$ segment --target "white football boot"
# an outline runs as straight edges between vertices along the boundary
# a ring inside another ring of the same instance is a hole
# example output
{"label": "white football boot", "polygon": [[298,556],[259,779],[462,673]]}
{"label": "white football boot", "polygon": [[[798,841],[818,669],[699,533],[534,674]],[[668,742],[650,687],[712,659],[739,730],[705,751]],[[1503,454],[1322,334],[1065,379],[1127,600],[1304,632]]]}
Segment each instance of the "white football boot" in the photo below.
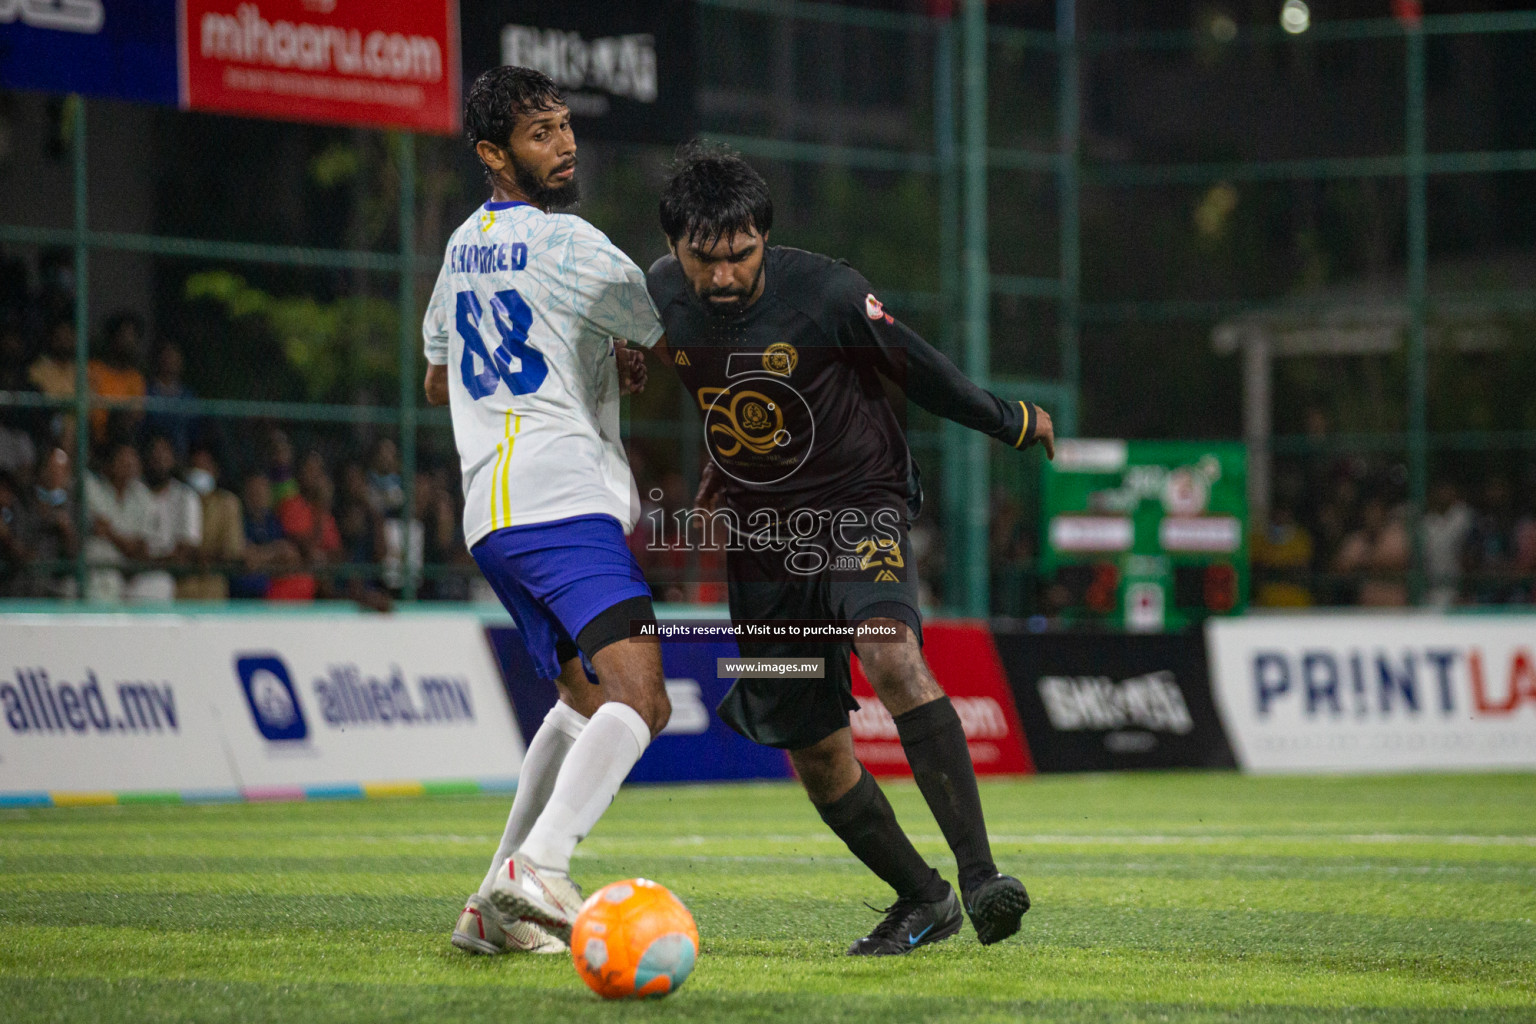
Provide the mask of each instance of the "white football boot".
{"label": "white football boot", "polygon": [[536,866],[521,853],[513,853],[491,888],[490,899],[506,920],[519,920],[536,925],[564,943],[568,943],[573,923],[583,903],[583,895],[567,874]]}
{"label": "white football boot", "polygon": [[471,953],[490,955],[517,952],[548,954],[567,952],[569,946],[536,925],[526,921],[514,920],[509,923],[491,902],[476,894],[468,897],[451,937],[452,945]]}

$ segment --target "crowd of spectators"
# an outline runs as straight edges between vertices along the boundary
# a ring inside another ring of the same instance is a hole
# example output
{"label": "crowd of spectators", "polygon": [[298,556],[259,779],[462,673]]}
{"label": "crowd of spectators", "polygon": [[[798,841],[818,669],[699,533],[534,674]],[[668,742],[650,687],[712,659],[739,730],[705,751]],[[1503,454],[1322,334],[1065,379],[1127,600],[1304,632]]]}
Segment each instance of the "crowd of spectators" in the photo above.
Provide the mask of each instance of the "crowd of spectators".
{"label": "crowd of spectators", "polygon": [[[172,342],[150,346],[143,321],[130,312],[110,316],[91,343],[86,379],[91,394],[118,401],[87,416],[83,515],[76,505],[74,410],[77,341],[74,320],[61,303],[53,316],[11,316],[0,302],[0,392],[23,398],[0,401],[0,597],[80,597],[76,560],[83,552],[85,597],[100,601],[349,599],[382,608],[408,590],[423,598],[492,600],[463,545],[461,491],[455,459],[423,458],[412,481],[410,510],[398,447],[389,435],[293,438],[278,425],[200,419],[186,410],[142,405],[140,398],[193,398],[183,379],[186,354]],[[1254,516],[1252,603],[1259,606],[1370,606],[1536,603],[1536,463],[1519,470],[1467,466],[1431,481],[1425,513],[1413,525],[1406,500],[1405,472],[1389,460],[1337,453],[1320,426],[1318,450],[1277,462],[1272,509]],[[674,454],[636,441],[631,452],[643,510],[630,544],[659,601],[701,603],[725,601],[723,536],[708,537],[701,521],[687,546],[655,535],[658,522],[674,525],[692,504],[692,484],[672,466]],[[1017,498],[994,493],[990,513],[995,608],[1025,608],[1038,527]],[[945,553],[932,515],[914,523],[911,538],[926,601],[942,595]],[[1423,572],[1412,572],[1417,545]],[[37,395],[60,401],[43,407]]]}
{"label": "crowd of spectators", "polygon": [[83,481],[84,516],[78,510],[73,461],[78,439],[74,413],[68,405],[40,406],[35,398],[72,399],[76,381],[74,321],[63,314],[46,319],[30,344],[23,320],[0,320],[0,391],[14,396],[0,405],[0,597],[62,598],[80,596],[76,557],[84,553],[85,598],[100,601],[352,599],[382,609],[408,588],[424,598],[469,599],[478,574],[464,549],[456,466],[423,464],[414,476],[409,516],[397,444],[390,436],[319,441],[299,451],[282,427],[205,421],[182,409],[146,408],[136,398],[192,398],[182,379],[185,354],[174,344],[159,344],[147,356],[143,321],[126,312],[109,318],[92,344],[86,384],[93,395],[120,400],[113,408],[93,408],[87,420],[89,464]]}
{"label": "crowd of spectators", "polygon": [[[1283,463],[1276,477],[1276,494],[1267,521],[1256,520],[1251,549],[1255,605],[1274,607],[1336,606],[1403,607],[1417,601],[1430,606],[1536,604],[1536,473],[1510,474],[1506,468],[1462,465],[1462,476],[1446,473],[1430,481],[1424,514],[1418,518],[1416,539],[1406,492],[1406,471],[1389,460],[1337,455],[1320,446],[1318,452]],[[1415,540],[1422,559],[1420,575],[1413,572]]]}

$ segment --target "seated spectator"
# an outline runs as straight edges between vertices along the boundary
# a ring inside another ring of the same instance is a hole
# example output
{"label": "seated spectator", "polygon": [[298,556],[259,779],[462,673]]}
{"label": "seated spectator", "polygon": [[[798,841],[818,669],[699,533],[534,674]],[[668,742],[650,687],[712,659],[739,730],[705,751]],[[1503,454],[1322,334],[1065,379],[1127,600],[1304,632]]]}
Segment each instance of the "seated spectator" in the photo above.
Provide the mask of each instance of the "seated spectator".
{"label": "seated spectator", "polygon": [[243,495],[244,573],[233,578],[230,583],[231,595],[238,598],[267,599],[272,596],[274,584],[278,583],[279,599],[294,588],[281,576],[274,580],[271,574],[297,568],[301,564],[298,549],[284,537],[281,525],[275,513],[270,480],[264,473],[257,472],[247,476],[242,491]]}
{"label": "seated spectator", "polygon": [[335,515],[342,544],[341,560],[358,565],[377,565],[383,545],[382,532],[382,521],[376,509],[367,474],[362,465],[356,462],[348,462],[342,467],[340,493],[336,505]]}
{"label": "seated spectator", "polygon": [[1517,524],[1515,534],[1515,556],[1516,570],[1527,578],[1525,583],[1531,587],[1531,599],[1536,602],[1536,580],[1531,579],[1536,576],[1536,486],[1530,487],[1526,513]]}
{"label": "seated spectator", "polygon": [[409,521],[408,534],[402,525],[404,520],[397,512],[383,521],[383,582],[394,595],[399,596],[403,591],[407,578],[417,587],[421,587],[425,539],[425,527],[422,516],[436,500],[431,480],[424,475],[418,473],[414,498],[414,514]]}
{"label": "seated spectator", "polygon": [[1524,600],[1526,592],[1517,578],[1516,547],[1516,514],[1511,486],[1506,478],[1495,474],[1486,481],[1481,506],[1468,533],[1462,562],[1469,579],[1469,589],[1476,604],[1497,604]]}
{"label": "seated spectator", "polygon": [[371,454],[367,479],[371,499],[376,513],[385,519],[399,516],[404,503],[403,481],[401,475],[398,449],[393,439],[385,437],[376,440]]}
{"label": "seated spectator", "polygon": [[[1344,542],[1359,517],[1359,487],[1352,476],[1339,476],[1327,491],[1328,497],[1316,511],[1311,521],[1304,522],[1313,539],[1314,571],[1319,573],[1336,571],[1337,558]],[[1326,606],[1350,603],[1353,596],[1354,585],[1324,578],[1313,591],[1318,603]]]}
{"label": "seated spectator", "polygon": [[[284,536],[298,548],[302,564],[307,567],[322,568],[336,560],[341,548],[341,539],[332,511],[334,488],[322,456],[313,450],[304,459],[299,468],[297,480],[298,492],[279,502],[276,511]],[[312,600],[321,592],[320,582],[314,575],[303,573],[292,577],[291,592],[280,597],[275,593],[268,594],[275,599]]]}
{"label": "seated spectator", "polygon": [[[153,372],[147,383],[147,395],[152,398],[185,399],[194,397],[182,382],[184,362],[182,350],[176,344],[166,343],[157,350],[152,367]],[[150,411],[145,414],[144,428],[147,433],[164,435],[169,438],[179,460],[188,459],[196,419],[188,412]]]}
{"label": "seated spectator", "polygon": [[121,566],[128,561],[144,559],[151,512],[151,495],[141,478],[141,461],[132,444],[120,442],[108,448],[103,475],[89,474],[84,482],[87,511],[91,524],[91,535],[85,539],[85,556],[91,568],[87,586],[87,598],[94,601],[120,601],[125,595],[126,582]]}
{"label": "seated spectator", "polygon": [[14,428],[0,421],[0,472],[10,473],[24,486],[30,479],[32,468],[36,460],[36,449],[31,436],[26,430]]}
{"label": "seated spectator", "polygon": [[0,320],[0,391],[36,391],[35,387],[29,379],[29,367],[26,342],[20,326],[12,320]]}
{"label": "seated spectator", "polygon": [[[42,395],[53,398],[73,398],[75,393],[76,333],[72,316],[59,315],[49,321],[45,330],[43,352],[28,366],[27,381]],[[49,415],[51,440],[60,447],[70,451],[74,451],[73,416],[61,410],[56,410]]]}
{"label": "seated spectator", "polygon": [[1314,545],[1311,533],[1298,523],[1290,505],[1278,502],[1270,514],[1268,523],[1259,524],[1252,536],[1251,557],[1255,585],[1254,604],[1260,607],[1309,607],[1314,603],[1307,577],[1314,560]]}
{"label": "seated spectator", "polygon": [[1362,506],[1360,527],[1345,536],[1334,561],[1334,571],[1341,574],[1365,576],[1357,590],[1357,604],[1369,607],[1400,607],[1408,605],[1408,589],[1405,575],[1411,561],[1411,543],[1408,532],[1400,517],[1393,514],[1382,496],[1372,496]]}
{"label": "seated spectator", "polygon": [[[90,359],[88,366],[88,385],[91,395],[109,399],[142,398],[146,392],[146,382],[139,366],[143,333],[143,321],[135,314],[121,311],[108,319],[103,332],[102,357]],[[107,426],[109,409],[92,409],[90,416],[92,442],[99,444],[108,440]],[[142,421],[142,410],[121,410],[128,421],[128,429],[136,433]]]}
{"label": "seated spectator", "polygon": [[[424,530],[424,559],[427,564],[442,566],[470,560],[462,540],[461,517],[445,474],[441,467],[417,474],[417,505]],[[466,600],[468,596],[467,582],[462,576],[449,575],[423,581],[421,596],[449,600]]]}
{"label": "seated spectator", "polygon": [[24,501],[22,488],[14,476],[0,469],[0,597],[14,597],[27,596],[29,579],[28,567],[35,555],[35,523],[31,510]]}
{"label": "seated spectator", "polygon": [[273,503],[279,503],[298,493],[298,486],[293,471],[294,452],[286,433],[279,428],[274,427],[267,433],[264,457],[266,475],[270,483]]}
{"label": "seated spectator", "polygon": [[63,449],[53,449],[44,454],[36,469],[32,505],[36,526],[32,541],[35,572],[30,590],[31,596],[69,598],[77,597],[77,584],[72,570],[56,564],[74,558],[79,550],[79,540],[76,527],[72,461]]}
{"label": "seated spectator", "polygon": [[[37,409],[0,406],[0,471],[12,473],[23,488],[27,485],[36,461],[34,437],[38,432],[40,423]],[[28,378],[25,341],[18,327],[8,323],[0,326],[0,392],[32,392],[36,389]]]}
{"label": "seated spectator", "polygon": [[177,599],[213,601],[224,601],[230,596],[230,583],[224,567],[244,557],[246,540],[240,500],[235,494],[219,487],[219,462],[209,447],[198,447],[192,451],[190,465],[185,475],[187,484],[200,498],[202,514],[202,539],[196,555],[196,563],[206,571],[179,579],[176,590]]}
{"label": "seated spectator", "polygon": [[348,462],[341,471],[341,493],[336,504],[335,516],[342,547],[339,559],[352,567],[345,574],[345,591],[348,596],[372,607],[383,608],[388,606],[389,598],[378,570],[385,550],[385,533],[384,522],[376,510],[366,471],[360,463]]}
{"label": "seated spectator", "polygon": [[144,479],[150,494],[150,515],[145,538],[145,556],[165,568],[143,572],[134,577],[129,586],[128,597],[140,600],[169,601],[175,598],[176,584],[172,570],[192,565],[200,548],[202,539],[202,505],[199,497],[193,489],[175,477],[176,457],[170,440],[158,434],[150,439],[144,455]]}
{"label": "seated spectator", "polygon": [[36,390],[49,397],[73,397],[75,384],[76,337],[73,317],[61,315],[51,320],[46,326],[43,352],[28,366],[27,379]]}
{"label": "seated spectator", "polygon": [[351,567],[333,590],[374,610],[387,611],[392,603],[378,571],[385,545],[384,523],[374,508],[367,474],[361,464],[349,461],[342,469],[341,494],[336,504],[335,516],[342,545],[340,559]]}
{"label": "seated spectator", "polygon": [[1421,539],[1427,583],[1425,604],[1443,607],[1454,604],[1458,599],[1462,573],[1462,557],[1474,520],[1473,510],[1461,499],[1456,483],[1442,478],[1430,489],[1426,511],[1421,520]]}

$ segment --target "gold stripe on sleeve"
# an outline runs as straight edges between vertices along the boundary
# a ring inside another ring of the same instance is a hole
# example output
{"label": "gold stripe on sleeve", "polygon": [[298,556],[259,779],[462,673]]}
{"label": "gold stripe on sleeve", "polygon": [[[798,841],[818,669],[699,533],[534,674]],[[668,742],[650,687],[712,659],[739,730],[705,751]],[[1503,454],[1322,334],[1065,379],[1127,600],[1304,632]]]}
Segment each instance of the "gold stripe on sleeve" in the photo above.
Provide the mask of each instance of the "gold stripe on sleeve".
{"label": "gold stripe on sleeve", "polygon": [[1028,402],[1020,401],[1020,404],[1023,410],[1023,424],[1020,436],[1014,447],[1019,448],[1023,443],[1028,434],[1031,417]]}

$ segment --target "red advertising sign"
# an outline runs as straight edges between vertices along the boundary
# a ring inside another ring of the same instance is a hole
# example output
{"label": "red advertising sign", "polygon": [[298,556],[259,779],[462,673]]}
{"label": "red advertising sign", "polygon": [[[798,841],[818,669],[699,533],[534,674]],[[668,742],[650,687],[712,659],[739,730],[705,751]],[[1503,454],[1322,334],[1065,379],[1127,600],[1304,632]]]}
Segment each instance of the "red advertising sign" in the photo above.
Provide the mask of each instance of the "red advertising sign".
{"label": "red advertising sign", "polygon": [[183,0],[181,36],[184,104],[190,109],[284,119],[400,128],[446,134],[457,132],[461,118],[457,0]]}
{"label": "red advertising sign", "polygon": [[[924,624],[924,655],[939,684],[950,697],[961,720],[977,774],[1021,774],[1035,772],[1000,659],[988,628],[982,623],[949,622]],[[851,716],[855,753],[872,774],[883,776],[910,776],[911,771],[901,747],[894,719],[878,700],[855,657],[853,661],[853,691],[862,708]]]}

